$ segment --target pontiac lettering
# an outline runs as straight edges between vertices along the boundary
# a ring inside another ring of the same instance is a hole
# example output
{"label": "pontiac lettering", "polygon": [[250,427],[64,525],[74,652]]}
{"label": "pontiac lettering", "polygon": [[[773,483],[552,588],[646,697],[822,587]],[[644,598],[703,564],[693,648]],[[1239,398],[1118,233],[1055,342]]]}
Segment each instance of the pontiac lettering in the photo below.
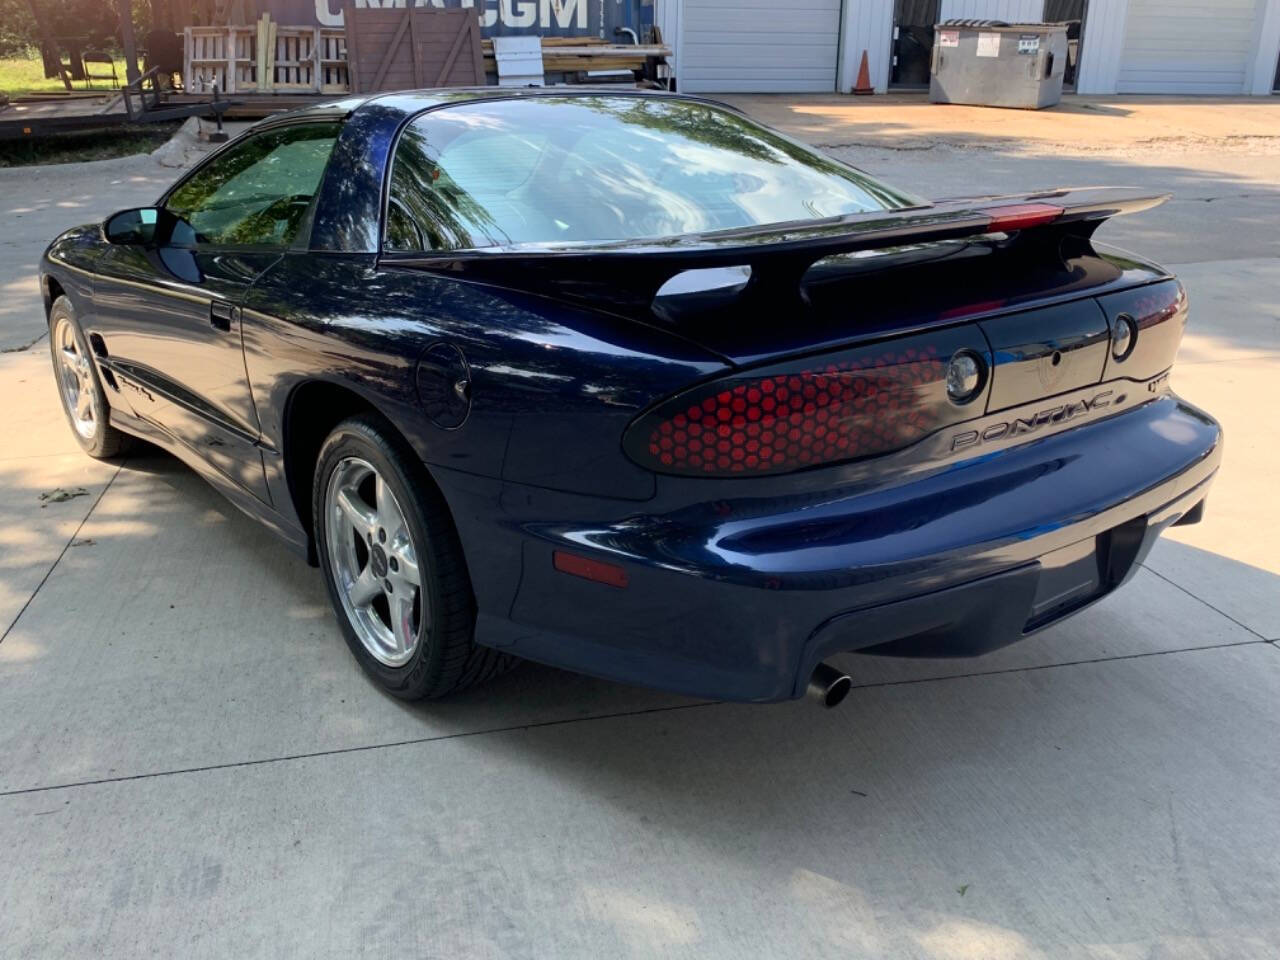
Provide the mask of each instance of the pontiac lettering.
{"label": "pontiac lettering", "polygon": [[956,434],[952,440],[951,447],[953,451],[1008,437],[1014,437],[1036,432],[1051,424],[1061,424],[1067,422],[1122,401],[1123,397],[1113,399],[1114,391],[1106,390],[1089,398],[1060,405],[1040,411],[1028,417],[993,423],[980,430],[971,430]]}

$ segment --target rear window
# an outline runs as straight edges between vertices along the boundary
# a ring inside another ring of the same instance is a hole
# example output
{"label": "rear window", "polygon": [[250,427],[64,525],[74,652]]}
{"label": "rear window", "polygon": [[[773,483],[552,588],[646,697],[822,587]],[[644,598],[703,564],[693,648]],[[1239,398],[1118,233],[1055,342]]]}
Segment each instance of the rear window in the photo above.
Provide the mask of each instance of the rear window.
{"label": "rear window", "polygon": [[921,202],[844,165],[763,128],[737,114],[702,103],[672,99],[603,95],[554,97],[472,103],[426,113],[409,124],[398,143],[393,164],[384,243],[387,250],[426,251],[521,245],[552,245],[652,239],[901,208]]}

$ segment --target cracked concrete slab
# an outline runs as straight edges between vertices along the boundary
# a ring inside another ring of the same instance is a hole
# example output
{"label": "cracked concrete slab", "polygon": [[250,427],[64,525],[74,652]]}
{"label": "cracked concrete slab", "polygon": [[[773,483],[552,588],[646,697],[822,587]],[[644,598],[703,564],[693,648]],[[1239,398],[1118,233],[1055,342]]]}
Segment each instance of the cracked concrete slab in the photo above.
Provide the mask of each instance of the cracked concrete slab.
{"label": "cracked concrete slab", "polygon": [[500,958],[668,957],[1073,958],[1177,956],[1263,960],[1280,940],[1277,795],[1280,761],[1268,737],[1241,735],[1240,717],[1260,731],[1280,724],[1280,654],[1266,644],[1247,647],[856,692],[843,709],[825,714],[797,703],[769,708],[713,706],[27,795],[0,797],[0,877],[12,956],[348,957],[363,955]]}
{"label": "cracked concrete slab", "polygon": [[[1276,428],[1270,414],[1275,387],[1280,380],[1280,357],[1271,356],[1175,366],[1173,385],[1181,394],[1215,414],[1223,425],[1226,439],[1224,461],[1208,501],[1205,523],[1170,530],[1148,558],[1148,566],[1267,639],[1280,638],[1280,553],[1275,540],[1280,528],[1280,500],[1275,496],[1280,469],[1280,451],[1276,446]],[[1263,288],[1262,299],[1271,296],[1272,288]]]}
{"label": "cracked concrete slab", "polygon": [[358,670],[333,620],[319,573],[225,501],[194,474],[163,454],[131,458],[79,533],[95,542],[67,554],[0,647],[0,704],[28,719],[23,725],[0,725],[0,791],[381,743],[685,702],[681,698],[601,682],[533,666],[444,704],[410,706],[378,692]]}
{"label": "cracked concrete slab", "polygon": [[[408,706],[381,695],[360,675],[332,621],[318,576],[173,460],[153,452],[130,459],[91,511],[115,466],[83,459],[61,419],[45,347],[0,357],[0,393],[6,413],[0,468],[0,615],[26,607],[0,649],[0,957],[344,957],[393,953],[447,957],[788,957],[1273,958],[1280,944],[1277,918],[1280,761],[1267,734],[1279,719],[1280,625],[1270,393],[1277,374],[1278,159],[1254,143],[1217,151],[1178,148],[1195,130],[1251,138],[1252,109],[1216,129],[1186,122],[1153,99],[1137,116],[1132,156],[1112,147],[1074,154],[972,132],[980,148],[850,152],[888,180],[936,194],[1121,181],[1179,193],[1165,209],[1107,224],[1100,237],[1182,265],[1193,317],[1173,386],[1225,422],[1227,451],[1203,525],[1172,530],[1126,589],[1044,634],[976,661],[909,661],[853,656],[842,659],[861,685],[835,713],[800,704],[759,707],[711,705],[528,665],[486,687],[438,705]],[[30,208],[0,244],[0,338],[40,336],[43,320],[21,301],[23,268],[59,228],[156,195],[162,188],[136,159],[48,176],[16,195],[0,170],[0,208]],[[73,483],[90,494],[39,510],[38,492]]]}
{"label": "cracked concrete slab", "polygon": [[[0,393],[5,399],[5,436],[13,439],[0,448],[0,635],[7,631],[78,530],[117,469],[117,464],[97,462],[85,456],[72,436],[58,403],[48,352],[40,350],[0,357]],[[52,501],[40,499],[60,489],[75,494],[67,500]]]}
{"label": "cracked concrete slab", "polygon": [[[91,461],[80,452],[49,458],[0,460],[0,634],[8,631],[58,558],[78,534],[82,524],[115,473],[115,466]],[[60,502],[42,502],[40,497],[60,490],[70,494],[70,499]]]}
{"label": "cracked concrete slab", "polygon": [[[445,704],[410,707],[381,695],[357,672],[332,620],[319,576],[183,468],[160,457],[130,462],[80,532],[95,544],[65,558],[0,647],[0,699],[29,720],[22,728],[0,729],[1,791],[352,747],[690,702],[682,698],[583,678],[533,665]],[[862,684],[952,676],[1174,650],[1189,644],[1186,624],[1197,623],[1194,645],[1237,643],[1254,638],[1171,585],[1143,571],[1134,586],[1086,613],[1031,640],[978,660],[916,661],[849,655],[839,661]],[[305,664],[292,681],[262,685],[281,662]],[[90,635],[67,624],[94,622]],[[114,588],[105,595],[95,587],[109,579]]]}

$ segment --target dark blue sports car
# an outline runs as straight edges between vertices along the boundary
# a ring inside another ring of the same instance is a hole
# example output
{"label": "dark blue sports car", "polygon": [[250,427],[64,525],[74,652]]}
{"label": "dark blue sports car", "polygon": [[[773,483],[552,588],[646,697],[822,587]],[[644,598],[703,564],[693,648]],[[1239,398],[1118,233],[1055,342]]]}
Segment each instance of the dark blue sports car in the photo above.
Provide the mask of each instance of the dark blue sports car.
{"label": "dark blue sports car", "polygon": [[397,697],[440,697],[489,676],[519,658],[701,696],[767,702],[813,693],[832,706],[850,685],[825,659],[844,650],[915,656],[970,656],[1005,645],[1074,613],[1127,581],[1164,527],[1198,520],[1222,450],[1218,424],[1168,391],[1168,377],[1188,315],[1183,287],[1161,267],[1090,241],[1099,223],[1164,199],[1115,188],[927,201],[903,193],[710,101],[651,93],[487,88],[358,97],[265,121],[203,162],[156,202],[59,236],[41,266],[55,371],[70,424],[88,454],[112,457],[139,436],[175,454],[322,568],[340,625],[360,665]]}

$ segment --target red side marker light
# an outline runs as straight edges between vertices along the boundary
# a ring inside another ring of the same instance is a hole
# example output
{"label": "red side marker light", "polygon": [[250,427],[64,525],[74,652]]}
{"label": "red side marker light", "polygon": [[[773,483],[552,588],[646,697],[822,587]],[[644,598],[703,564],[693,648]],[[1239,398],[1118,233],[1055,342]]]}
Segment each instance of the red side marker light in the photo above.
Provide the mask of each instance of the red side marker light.
{"label": "red side marker light", "polygon": [[1010,232],[1049,223],[1061,216],[1064,212],[1064,208],[1048,204],[1029,203],[1027,204],[1013,204],[987,208],[980,211],[991,217],[987,232]]}
{"label": "red side marker light", "polygon": [[553,566],[558,571],[618,588],[628,587],[629,579],[628,574],[623,567],[610,563],[580,556],[556,549],[553,553]]}

